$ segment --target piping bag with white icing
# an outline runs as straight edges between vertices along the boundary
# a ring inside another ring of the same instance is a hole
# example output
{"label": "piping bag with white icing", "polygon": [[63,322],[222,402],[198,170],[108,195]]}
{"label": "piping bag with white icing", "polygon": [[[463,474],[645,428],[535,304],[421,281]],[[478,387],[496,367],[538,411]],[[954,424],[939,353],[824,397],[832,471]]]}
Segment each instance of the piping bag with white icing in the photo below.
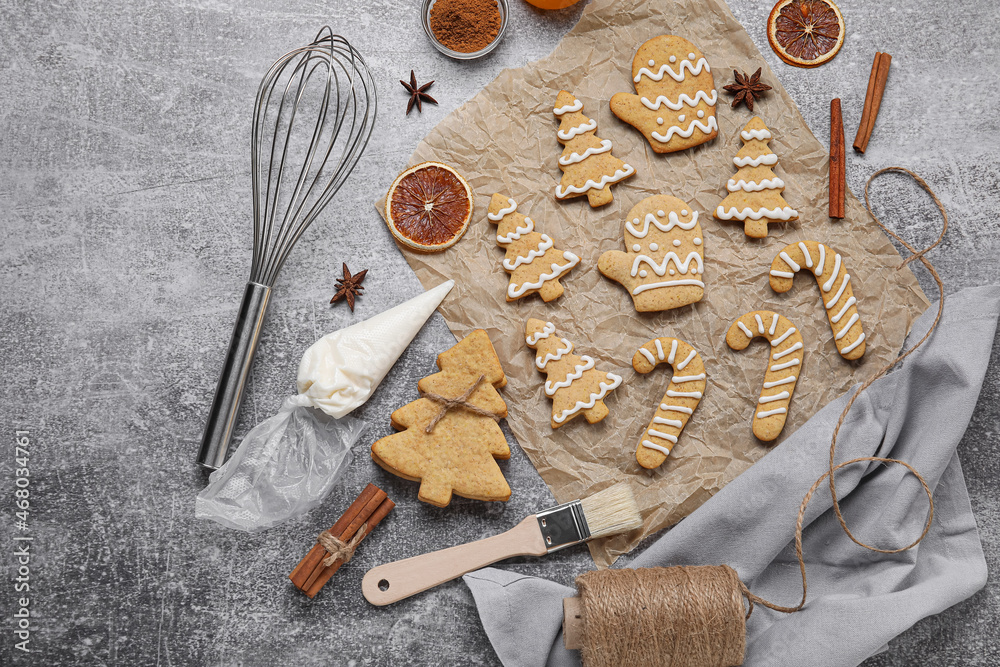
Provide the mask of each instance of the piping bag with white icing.
{"label": "piping bag with white icing", "polygon": [[312,509],[326,497],[351,461],[351,448],[367,426],[362,420],[346,415],[367,401],[406,348],[455,284],[451,280],[369,319],[324,336],[306,350],[298,370],[297,386],[299,394],[286,399],[278,413],[252,429],[229,460],[211,475],[208,486],[195,498],[195,517],[212,520],[232,528],[253,532],[272,527]]}

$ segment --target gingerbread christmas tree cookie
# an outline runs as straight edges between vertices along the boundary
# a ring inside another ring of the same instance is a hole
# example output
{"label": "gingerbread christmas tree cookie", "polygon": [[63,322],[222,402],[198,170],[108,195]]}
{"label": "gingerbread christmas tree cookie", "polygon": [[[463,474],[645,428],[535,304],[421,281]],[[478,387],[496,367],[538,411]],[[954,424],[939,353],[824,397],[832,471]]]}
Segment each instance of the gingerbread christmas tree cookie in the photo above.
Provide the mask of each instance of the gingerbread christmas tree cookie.
{"label": "gingerbread christmas tree cookie", "polygon": [[597,123],[582,113],[583,103],[567,91],[559,91],[553,112],[560,122],[557,138],[565,147],[559,161],[563,176],[555,191],[556,198],[561,200],[586,195],[591,206],[596,207],[610,203],[613,199],[610,186],[635,174],[635,169],[612,155],[612,144],[610,140],[599,138],[596,134]]}
{"label": "gingerbread christmas tree cookie", "polygon": [[640,130],[656,153],[669,153],[684,150],[714,139],[719,132],[715,111],[718,96],[709,64],[699,49],[686,39],[670,35],[662,35],[650,39],[639,47],[632,63],[632,76],[636,94],[618,93],[611,98],[610,108],[617,117]]}
{"label": "gingerbread christmas tree cookie", "polygon": [[777,157],[767,146],[773,135],[759,117],[754,117],[740,132],[744,145],[733,161],[738,170],[736,176],[728,181],[727,188],[730,194],[717,206],[714,216],[720,220],[738,220],[744,222],[746,235],[755,238],[766,238],[768,223],[783,222],[798,219],[798,212],[790,207],[782,195],[785,185],[784,181],[775,175],[771,168],[777,163]]}
{"label": "gingerbread christmas tree cookie", "polygon": [[624,225],[625,252],[609,250],[600,256],[598,267],[603,275],[619,283],[628,290],[637,312],[661,311],[680,307],[699,301],[704,293],[704,240],[696,211],[679,199],[664,194],[645,198],[630,210]]}
{"label": "gingerbread christmas tree cookie", "polygon": [[497,421],[507,415],[507,406],[496,390],[506,385],[506,377],[486,331],[476,330],[437,358],[440,372],[420,380],[418,385],[423,397],[396,410],[391,416],[392,424],[399,432],[376,441],[372,446],[372,459],[387,471],[409,480],[420,481],[418,499],[443,508],[449,504],[452,494],[479,500],[509,500],[511,491],[495,459],[509,459],[509,447]]}
{"label": "gingerbread christmas tree cookie", "polygon": [[558,280],[580,262],[579,257],[572,253],[555,248],[553,240],[547,235],[536,232],[534,220],[517,212],[517,203],[512,199],[500,194],[494,194],[491,200],[487,217],[497,228],[496,244],[507,250],[501,265],[511,275],[505,298],[509,302],[536,293],[546,302],[554,300],[563,294],[564,288]]}
{"label": "gingerbread christmas tree cookie", "polygon": [[546,374],[545,393],[552,401],[551,425],[554,430],[582,414],[590,424],[598,422],[610,414],[603,399],[621,384],[622,378],[616,374],[599,370],[595,366],[595,360],[589,356],[573,354],[573,344],[566,339],[555,336],[555,327],[552,323],[532,318],[526,322],[526,344],[536,351],[535,367]]}

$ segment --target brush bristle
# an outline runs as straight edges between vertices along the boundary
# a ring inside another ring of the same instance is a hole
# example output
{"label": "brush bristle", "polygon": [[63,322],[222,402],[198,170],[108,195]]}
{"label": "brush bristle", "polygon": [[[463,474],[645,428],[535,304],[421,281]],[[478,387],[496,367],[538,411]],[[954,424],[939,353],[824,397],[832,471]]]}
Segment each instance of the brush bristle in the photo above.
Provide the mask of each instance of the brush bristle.
{"label": "brush bristle", "polygon": [[580,501],[589,528],[591,532],[591,539],[622,533],[638,528],[642,525],[642,520],[632,492],[627,482],[620,482]]}

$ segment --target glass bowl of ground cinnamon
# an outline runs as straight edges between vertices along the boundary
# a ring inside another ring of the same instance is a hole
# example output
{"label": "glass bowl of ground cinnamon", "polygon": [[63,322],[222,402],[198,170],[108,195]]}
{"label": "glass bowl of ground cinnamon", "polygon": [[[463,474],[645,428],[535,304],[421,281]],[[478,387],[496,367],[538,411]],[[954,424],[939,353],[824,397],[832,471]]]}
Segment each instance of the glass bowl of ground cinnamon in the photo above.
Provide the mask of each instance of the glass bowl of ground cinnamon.
{"label": "glass bowl of ground cinnamon", "polygon": [[509,14],[507,0],[424,0],[421,12],[422,25],[430,41],[439,51],[453,58],[465,60],[478,58],[492,52],[502,40],[506,30]]}

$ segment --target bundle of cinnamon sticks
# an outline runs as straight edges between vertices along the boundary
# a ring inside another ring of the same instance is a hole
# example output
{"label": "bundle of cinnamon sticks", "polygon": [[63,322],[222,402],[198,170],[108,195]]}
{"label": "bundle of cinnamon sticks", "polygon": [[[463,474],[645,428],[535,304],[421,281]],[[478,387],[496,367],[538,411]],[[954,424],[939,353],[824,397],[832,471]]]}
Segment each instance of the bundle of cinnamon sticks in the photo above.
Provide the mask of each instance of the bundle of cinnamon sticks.
{"label": "bundle of cinnamon sticks", "polygon": [[[393,508],[394,504],[383,490],[369,483],[359,496],[332,527],[318,538],[317,542],[303,559],[296,566],[289,576],[293,584],[310,598],[314,597],[320,590],[349,558],[357,546]],[[334,554],[328,548],[336,549]]]}

